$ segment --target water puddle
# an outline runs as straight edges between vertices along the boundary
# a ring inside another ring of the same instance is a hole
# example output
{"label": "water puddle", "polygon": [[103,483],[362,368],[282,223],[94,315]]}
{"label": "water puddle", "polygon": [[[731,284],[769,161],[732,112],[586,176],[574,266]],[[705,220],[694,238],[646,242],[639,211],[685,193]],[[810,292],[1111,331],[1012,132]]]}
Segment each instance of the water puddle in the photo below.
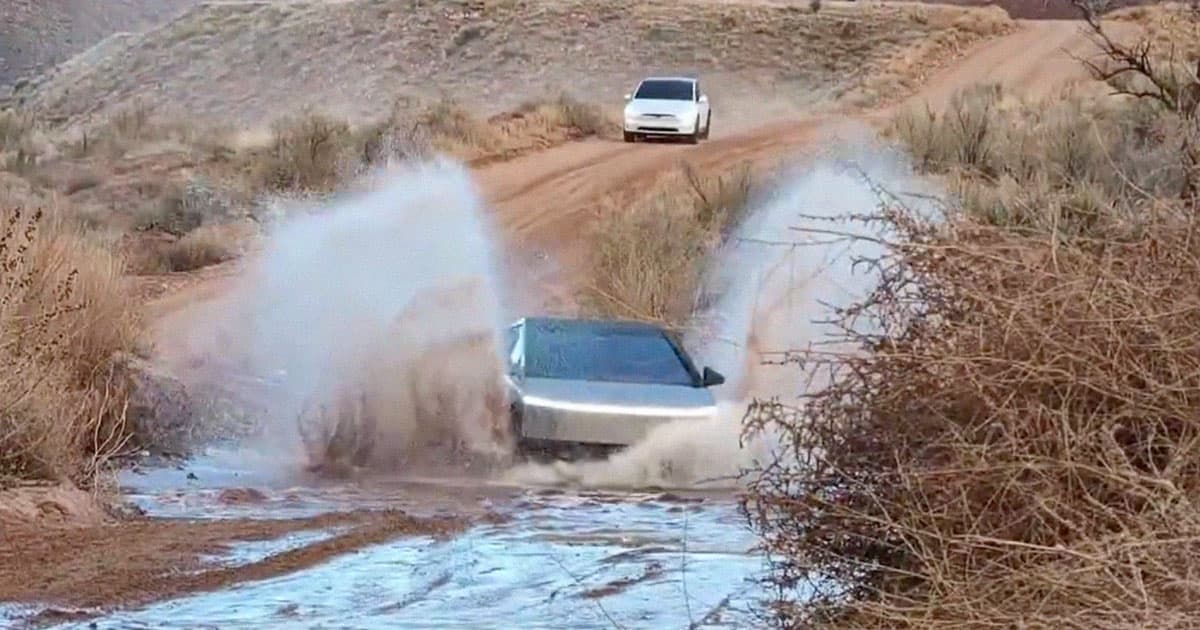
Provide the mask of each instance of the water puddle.
{"label": "water puddle", "polygon": [[500,618],[508,628],[675,627],[694,622],[697,627],[744,627],[758,592],[752,580],[762,562],[746,550],[748,541],[724,520],[735,514],[721,509],[690,515],[642,505],[631,505],[601,513],[575,507],[545,508],[567,518],[545,528],[533,514],[501,525],[478,527],[450,541],[408,539],[360,550],[308,571],[212,593],[197,595],[90,621],[100,628],[291,627],[300,622],[307,627],[376,628],[496,627]]}
{"label": "water puddle", "polygon": [[326,531],[303,531],[286,534],[277,539],[264,541],[244,541],[230,544],[224,553],[217,555],[204,555],[205,567],[201,571],[213,568],[232,568],[257,563],[267,559],[272,556],[290,551],[330,539],[344,532],[347,528],[334,528]]}
{"label": "water puddle", "polygon": [[[326,627],[349,628],[493,628],[499,626],[528,628],[699,627],[747,627],[764,594],[754,580],[763,568],[762,557],[751,550],[755,542],[729,494],[575,491],[497,485],[465,480],[413,480],[379,483],[296,486],[294,481],[237,467],[234,454],[214,452],[179,467],[124,474],[122,484],[129,496],[151,515],[204,518],[254,517],[277,518],[372,507],[500,516],[476,519],[477,524],[451,539],[405,538],[352,551],[308,570],[215,592],[196,594],[134,610],[115,612],[62,628],[257,628]],[[274,541],[240,544],[220,561],[246,563],[327,538],[331,531],[297,533]]]}

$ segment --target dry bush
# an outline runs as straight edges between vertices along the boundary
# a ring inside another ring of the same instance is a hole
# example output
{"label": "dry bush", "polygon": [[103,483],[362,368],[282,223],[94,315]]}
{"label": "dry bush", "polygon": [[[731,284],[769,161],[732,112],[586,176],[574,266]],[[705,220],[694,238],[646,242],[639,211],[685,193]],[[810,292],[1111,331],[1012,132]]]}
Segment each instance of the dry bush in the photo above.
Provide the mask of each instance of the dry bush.
{"label": "dry bush", "polygon": [[12,110],[5,109],[0,111],[0,153],[19,148],[24,144],[33,130],[34,122],[32,117],[24,113]]}
{"label": "dry bush", "polygon": [[516,112],[504,113],[487,120],[478,119],[469,112],[455,104],[453,100],[445,99],[421,109],[415,123],[424,130],[438,149],[467,160],[489,159],[513,156],[531,150],[544,148],[570,140],[591,136],[613,136],[619,127],[618,122],[593,104],[581,102],[566,94],[524,103]]}
{"label": "dry bush", "polygon": [[220,230],[210,226],[198,228],[166,247],[164,254],[167,270],[174,272],[192,271],[225,262],[236,257],[237,252]]}
{"label": "dry bush", "polygon": [[346,152],[352,136],[350,126],[345,122],[331,118],[323,114],[310,112],[299,116],[280,119],[272,125],[272,142],[269,148],[253,156],[252,176],[258,188],[270,191],[302,190],[329,191],[337,185]]}
{"label": "dry bush", "polygon": [[[1088,628],[1177,627],[1200,615],[1200,504],[1200,339],[1200,251],[1192,215],[1182,211],[1132,230],[1111,224],[1105,238],[1058,242],[966,221],[949,226],[920,222],[898,209],[882,216],[899,236],[886,259],[877,262],[879,286],[866,301],[839,312],[844,337],[862,353],[835,357],[802,354],[812,369],[828,370],[831,384],[807,395],[800,410],[765,404],[752,408],[750,427],[768,425],[781,432],[783,458],[755,475],[747,508],[774,557],[773,582],[787,590],[810,584],[816,592],[802,601],[782,601],[777,610],[785,626],[824,621],[847,627],[959,627],[966,626]],[[865,331],[863,321],[876,321],[879,328]]]}
{"label": "dry bush", "polygon": [[444,98],[425,107],[418,115],[419,125],[426,129],[439,147],[451,153],[463,152],[469,150],[488,152],[496,148],[500,140],[494,129],[450,98]]}
{"label": "dry bush", "polygon": [[931,219],[894,204],[867,218],[891,232],[883,258],[863,261],[878,283],[868,298],[832,314],[848,352],[804,351],[789,355],[819,378],[797,406],[755,403],[746,422],[748,431],[768,430],[779,439],[778,458],[752,471],[745,509],[773,559],[769,581],[780,592],[772,620],[784,626],[1129,628],[1189,627],[1200,615],[1200,338],[1200,242],[1196,238],[1195,108],[1180,96],[1194,88],[1168,80],[1166,67],[1152,69],[1144,47],[1122,48],[1105,39],[1106,66],[1093,72],[1120,88],[1117,75],[1140,75],[1147,86],[1137,98],[1098,103],[1070,99],[1040,107],[1010,106],[990,87],[959,98],[945,117],[908,117],[895,128],[927,169],[954,175],[965,207]]}
{"label": "dry bush", "polygon": [[7,171],[20,174],[29,172],[36,164],[38,152],[33,142],[33,135],[35,127],[35,121],[33,117],[21,112],[6,109],[0,111],[0,168]]}
{"label": "dry bush", "polygon": [[281,120],[273,126],[273,143],[267,150],[250,151],[247,158],[253,186],[258,190],[327,192],[338,186],[342,180],[385,162],[426,156],[433,149],[467,161],[500,159],[585,136],[611,134],[617,127],[616,122],[603,114],[599,108],[562,96],[525,105],[520,111],[483,120],[447,97],[430,103],[402,97],[396,99],[388,115],[381,120],[354,127],[345,122],[316,112]]}
{"label": "dry bush", "polygon": [[86,126],[81,130],[77,139],[69,144],[67,154],[78,159],[98,155],[108,159],[119,158],[138,148],[152,143],[175,142],[184,145],[204,145],[206,149],[213,150],[215,136],[208,130],[194,129],[183,116],[174,116],[155,109],[141,100],[135,100],[113,111],[108,117]]}
{"label": "dry bush", "polygon": [[572,131],[581,137],[592,136],[611,136],[620,128],[620,123],[610,116],[606,116],[601,108],[593,103],[580,101],[565,93],[554,99],[550,99],[534,108],[534,111],[549,110],[549,119],[552,125]]}
{"label": "dry bush", "polygon": [[100,463],[122,445],[126,437],[123,419],[128,390],[112,376],[112,359],[133,347],[136,321],[122,286],[120,260],[86,240],[58,214],[10,208],[0,212],[0,477],[89,481]]}
{"label": "dry bush", "polygon": [[721,175],[702,174],[685,165],[657,184],[653,190],[628,204],[612,199],[594,225],[593,280],[585,297],[588,309],[599,315],[661,322],[675,326],[683,324],[693,311],[693,302],[708,257],[741,219],[752,192],[750,170],[746,165]]}
{"label": "dry bush", "polygon": [[1200,56],[1200,34],[1194,27],[1194,15],[1200,5],[1194,0],[1188,2],[1171,2],[1123,8],[1104,15],[1109,19],[1135,22],[1145,29],[1147,38],[1159,50],[1170,51],[1180,59],[1195,59]]}
{"label": "dry bush", "polygon": [[1154,209],[1162,198],[1178,198],[1186,194],[1191,182],[1188,165],[1179,159],[1179,138],[1195,132],[1195,123],[1180,119],[1153,101],[1122,98],[1102,100],[1070,93],[1043,103],[1019,103],[1005,97],[998,85],[980,85],[956,94],[946,112],[939,114],[910,110],[895,117],[888,132],[908,150],[919,170],[948,175],[969,213],[993,224],[1072,233],[1088,230],[1101,213],[1132,218]]}
{"label": "dry bush", "polygon": [[185,182],[168,184],[158,199],[152,204],[143,208],[134,219],[134,228],[140,231],[155,230],[181,237],[207,224],[229,220],[232,216],[232,202],[217,185],[202,177],[194,177]]}

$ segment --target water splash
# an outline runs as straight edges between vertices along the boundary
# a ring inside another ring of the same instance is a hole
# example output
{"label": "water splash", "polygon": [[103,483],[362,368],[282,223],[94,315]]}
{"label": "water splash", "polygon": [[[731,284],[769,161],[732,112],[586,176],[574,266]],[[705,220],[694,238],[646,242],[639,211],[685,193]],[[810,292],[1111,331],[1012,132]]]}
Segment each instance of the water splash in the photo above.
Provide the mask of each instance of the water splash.
{"label": "water splash", "polygon": [[390,166],[365,180],[361,189],[284,218],[270,236],[264,250],[204,324],[220,333],[208,336],[207,358],[224,367],[218,377],[226,383],[248,383],[259,426],[258,436],[242,445],[248,457],[268,466],[309,463],[398,468],[416,465],[418,459],[445,460],[444,453],[427,457],[426,448],[475,452],[505,452],[499,348],[494,339],[506,320],[502,302],[504,279],[480,197],[466,168],[454,162],[438,159]]}
{"label": "water splash", "polygon": [[783,362],[786,353],[808,349],[827,341],[834,331],[824,320],[832,307],[848,305],[871,290],[871,277],[854,269],[855,258],[879,256],[883,250],[876,233],[848,215],[871,213],[881,204],[880,190],[905,191],[928,187],[915,178],[899,156],[876,147],[862,131],[849,130],[858,137],[837,145],[837,152],[788,169],[768,196],[758,203],[713,260],[707,283],[720,297],[709,311],[697,314],[697,329],[685,342],[701,364],[713,366],[728,376],[725,384],[714,389],[720,414],[709,421],[672,423],[653,430],[643,441],[602,461],[568,462],[517,467],[509,476],[530,483],[578,485],[588,487],[737,487],[740,470],[766,458],[775,441],[768,433],[743,441],[743,421],[752,400],[773,399],[796,405],[806,388],[820,386],[814,375],[796,364]]}

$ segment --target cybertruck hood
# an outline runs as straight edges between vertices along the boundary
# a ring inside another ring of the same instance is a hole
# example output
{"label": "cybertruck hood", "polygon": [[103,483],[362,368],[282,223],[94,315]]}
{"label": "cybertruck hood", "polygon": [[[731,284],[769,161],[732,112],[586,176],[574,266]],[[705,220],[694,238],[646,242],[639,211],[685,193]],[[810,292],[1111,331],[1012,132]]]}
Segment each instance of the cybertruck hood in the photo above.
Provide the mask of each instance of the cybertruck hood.
{"label": "cybertruck hood", "polygon": [[662,417],[669,418],[711,417],[716,411],[714,398],[708,389],[688,386],[530,378],[520,387],[525,405],[585,414]]}

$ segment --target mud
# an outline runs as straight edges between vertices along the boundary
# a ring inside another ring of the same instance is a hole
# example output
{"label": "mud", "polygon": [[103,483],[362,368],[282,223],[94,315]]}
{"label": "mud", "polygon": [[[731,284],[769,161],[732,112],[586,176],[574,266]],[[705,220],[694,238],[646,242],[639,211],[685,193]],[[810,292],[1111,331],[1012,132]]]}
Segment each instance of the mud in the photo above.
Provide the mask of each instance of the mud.
{"label": "mud", "polygon": [[160,468],[122,477],[124,493],[148,513],[146,518],[70,530],[49,538],[44,531],[23,531],[0,546],[0,601],[24,602],[19,608],[0,605],[0,618],[23,624],[110,628],[279,627],[494,627],[497,619],[512,627],[676,627],[746,627],[762,596],[754,580],[763,566],[749,532],[742,528],[734,496],[728,492],[618,493],[531,488],[450,478],[368,479],[352,482],[314,482],[296,486],[287,478],[228,464],[237,454],[216,452],[178,468]]}
{"label": "mud", "polygon": [[[46,601],[62,607],[89,608],[138,605],[191,593],[216,590],[249,580],[259,580],[297,572],[344,553],[370,545],[412,535],[442,537],[463,529],[464,520],[442,517],[417,518],[399,510],[356,510],[294,519],[232,519],[217,521],[142,518],[96,526],[62,529],[49,536],[42,526],[7,525],[0,553],[0,601]],[[276,540],[286,535],[332,529],[347,528],[329,538],[235,566],[212,565],[207,557],[227,555],[237,543]]]}

